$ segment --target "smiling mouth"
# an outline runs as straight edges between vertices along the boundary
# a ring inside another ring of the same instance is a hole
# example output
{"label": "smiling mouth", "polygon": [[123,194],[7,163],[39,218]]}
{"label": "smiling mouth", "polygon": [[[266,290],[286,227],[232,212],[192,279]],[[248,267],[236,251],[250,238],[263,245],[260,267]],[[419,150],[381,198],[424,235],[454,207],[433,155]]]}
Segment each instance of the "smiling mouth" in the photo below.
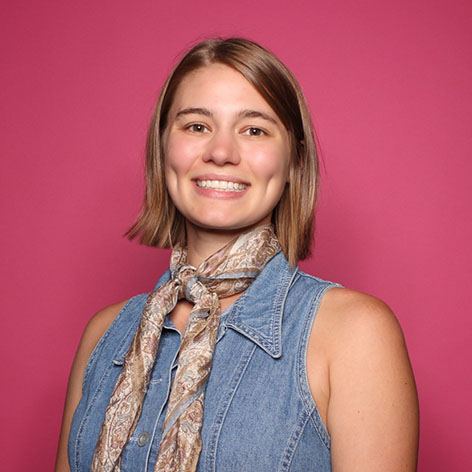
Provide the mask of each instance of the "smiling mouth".
{"label": "smiling mouth", "polygon": [[206,189],[210,189],[229,192],[233,192],[244,191],[247,187],[247,185],[241,183],[228,181],[218,180],[195,180],[198,187]]}

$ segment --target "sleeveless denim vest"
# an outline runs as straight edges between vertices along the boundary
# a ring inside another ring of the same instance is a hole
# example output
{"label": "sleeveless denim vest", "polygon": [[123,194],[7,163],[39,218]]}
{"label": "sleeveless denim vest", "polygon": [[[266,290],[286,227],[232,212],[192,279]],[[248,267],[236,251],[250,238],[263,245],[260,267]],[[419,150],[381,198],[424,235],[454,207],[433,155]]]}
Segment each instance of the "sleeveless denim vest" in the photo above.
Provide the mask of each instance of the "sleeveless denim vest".
{"label": "sleeveless denim vest", "polygon": [[[308,337],[322,297],[329,288],[342,285],[317,278],[290,267],[282,252],[272,258],[252,284],[235,303],[222,313],[210,376],[206,386],[204,417],[202,428],[202,449],[197,468],[197,472],[326,472],[331,471],[330,450],[330,437],[320,417],[309,388],[306,370],[306,356]],[[106,409],[126,354],[138,326],[147,294],[141,294],[130,299],[97,344],[89,359],[84,375],[82,396],[73,417],[68,444],[69,463],[73,472],[89,470]],[[122,472],[154,472],[170,388],[176,369],[181,335],[170,320],[166,317],[153,371],[144,402],[140,419],[122,454]],[[167,270],[160,279],[157,286],[166,282],[171,274]]]}

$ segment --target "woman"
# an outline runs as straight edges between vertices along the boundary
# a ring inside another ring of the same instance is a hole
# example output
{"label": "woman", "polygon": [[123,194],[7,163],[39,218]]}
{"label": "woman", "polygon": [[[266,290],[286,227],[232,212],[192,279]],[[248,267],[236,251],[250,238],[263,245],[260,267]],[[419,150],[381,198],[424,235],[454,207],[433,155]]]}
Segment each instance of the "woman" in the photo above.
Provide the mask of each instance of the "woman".
{"label": "woman", "polygon": [[172,72],[162,90],[148,136],[146,194],[141,215],[128,234],[148,245],[173,248],[170,267],[152,292],[106,308],[92,318],[83,335],[70,375],[56,470],[256,471],[413,471],[416,467],[418,416],[415,385],[401,330],[391,310],[379,299],[298,271],[296,263],[309,255],[318,172],[317,158],[309,112],[298,83],[284,65],[271,53],[247,39],[205,40],[190,50]]}

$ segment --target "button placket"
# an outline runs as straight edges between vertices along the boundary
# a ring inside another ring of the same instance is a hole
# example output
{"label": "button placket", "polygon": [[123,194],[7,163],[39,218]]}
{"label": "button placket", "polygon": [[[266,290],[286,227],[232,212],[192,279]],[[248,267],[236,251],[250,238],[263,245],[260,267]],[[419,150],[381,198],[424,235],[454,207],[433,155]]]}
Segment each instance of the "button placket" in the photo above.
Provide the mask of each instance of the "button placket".
{"label": "button placket", "polygon": [[171,328],[170,329],[178,334],[179,340],[178,344],[175,349],[173,357],[168,369],[167,375],[162,375],[161,380],[167,380],[160,387],[161,389],[167,386],[164,400],[163,401],[155,419],[147,450],[144,470],[147,471],[151,461],[151,456],[153,453],[156,459],[160,441],[160,434],[158,431],[159,424],[163,423],[166,409],[175,372],[178,365],[178,356],[181,344],[181,334],[177,329]]}

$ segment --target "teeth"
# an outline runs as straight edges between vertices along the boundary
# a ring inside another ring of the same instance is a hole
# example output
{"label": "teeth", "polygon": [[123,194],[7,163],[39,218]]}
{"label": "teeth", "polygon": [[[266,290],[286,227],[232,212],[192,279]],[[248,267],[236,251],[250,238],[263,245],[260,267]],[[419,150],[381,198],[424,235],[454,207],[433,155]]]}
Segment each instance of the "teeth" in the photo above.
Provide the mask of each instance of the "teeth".
{"label": "teeth", "polygon": [[240,191],[244,190],[247,186],[243,184],[235,182],[222,181],[218,180],[197,180],[197,186],[204,188],[208,188],[226,191]]}

